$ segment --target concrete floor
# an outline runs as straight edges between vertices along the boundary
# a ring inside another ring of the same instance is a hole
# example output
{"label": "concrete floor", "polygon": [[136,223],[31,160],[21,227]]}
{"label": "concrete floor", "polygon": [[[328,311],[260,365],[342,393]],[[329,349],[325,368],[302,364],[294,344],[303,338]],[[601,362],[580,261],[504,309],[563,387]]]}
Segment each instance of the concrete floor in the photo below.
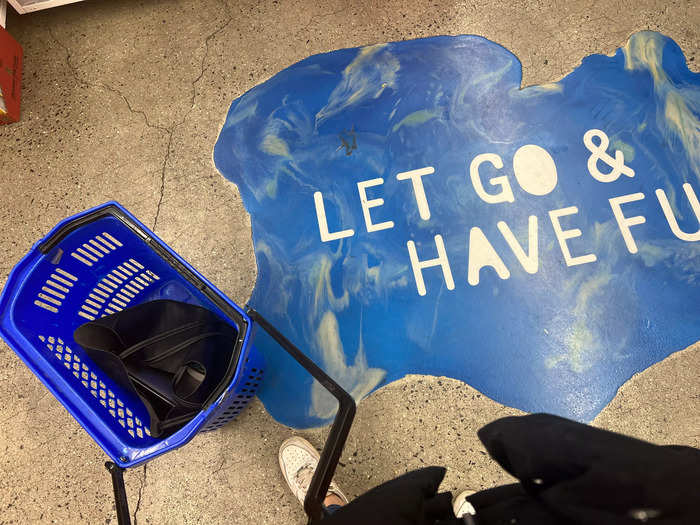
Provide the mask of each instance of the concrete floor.
{"label": "concrete floor", "polygon": [[[697,72],[700,55],[700,4],[693,1],[551,2],[477,2],[415,1],[350,2],[341,0],[239,2],[122,0],[107,2],[90,1],[23,17],[9,13],[8,28],[25,48],[22,122],[0,129],[0,247],[0,283],[27,249],[61,218],[113,198],[123,203],[236,301],[242,304],[251,292],[256,273],[248,219],[236,188],[217,174],[211,159],[212,149],[230,101],[279,70],[311,54],[365,44],[443,34],[480,34],[509,48],[523,61],[524,85],[556,80],[572,70],[586,54],[611,52],[636,30],[654,29],[674,38]],[[303,512],[284,486],[277,465],[277,447],[292,431],[272,421],[257,400],[236,422],[215,433],[200,436],[187,446],[126,474],[134,523],[303,523]],[[103,453],[4,344],[0,342],[0,523],[117,523]],[[336,478],[352,497],[403,471],[431,463],[450,467],[444,489],[481,488],[507,480],[479,446],[474,430],[496,417],[514,413],[455,380],[412,376],[384,388],[362,403]],[[657,442],[700,446],[699,345],[672,356],[629,381],[595,423]],[[317,445],[323,442],[324,430],[303,433]]]}

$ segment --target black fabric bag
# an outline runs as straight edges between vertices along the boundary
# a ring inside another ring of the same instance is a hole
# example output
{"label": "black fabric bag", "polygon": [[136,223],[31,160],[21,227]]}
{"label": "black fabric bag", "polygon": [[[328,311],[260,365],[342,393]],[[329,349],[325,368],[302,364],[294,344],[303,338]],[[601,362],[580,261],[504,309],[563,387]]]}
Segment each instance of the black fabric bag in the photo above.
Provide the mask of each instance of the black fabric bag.
{"label": "black fabric bag", "polygon": [[171,300],[157,300],[142,304],[82,325],[74,333],[75,342],[84,348],[88,356],[119,386],[134,393],[142,400],[150,415],[150,432],[153,437],[162,437],[172,433],[189,421],[200,411],[213,393],[221,390],[229,371],[238,333],[236,329],[205,308]]}
{"label": "black fabric bag", "polygon": [[493,488],[474,494],[468,498],[476,510],[476,516],[463,519],[455,519],[445,495],[436,494],[445,469],[433,467],[412,472],[382,485],[361,496],[322,521],[323,525],[456,525],[466,523],[481,525],[650,525],[700,525],[700,451],[688,447],[660,446],[551,415],[537,414],[527,416],[503,418],[483,427],[477,434],[492,457],[521,483]]}

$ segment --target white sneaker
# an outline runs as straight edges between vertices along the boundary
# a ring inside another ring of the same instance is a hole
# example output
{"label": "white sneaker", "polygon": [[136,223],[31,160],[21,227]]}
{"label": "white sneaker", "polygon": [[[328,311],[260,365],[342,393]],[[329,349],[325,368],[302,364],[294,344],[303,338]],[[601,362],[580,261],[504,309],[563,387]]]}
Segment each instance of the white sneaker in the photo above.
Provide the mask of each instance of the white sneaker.
{"label": "white sneaker", "polygon": [[[320,456],[316,449],[306,440],[295,435],[283,442],[279,451],[279,463],[284,478],[292,492],[299,501],[303,505],[312,478],[319,461]],[[335,495],[342,501],[344,506],[349,501],[336,484],[332,480],[327,495]]]}
{"label": "white sneaker", "polygon": [[469,490],[465,490],[454,498],[453,503],[453,510],[456,517],[460,518],[465,515],[476,515],[476,511],[472,504],[467,500],[467,496],[468,497],[476,492]]}

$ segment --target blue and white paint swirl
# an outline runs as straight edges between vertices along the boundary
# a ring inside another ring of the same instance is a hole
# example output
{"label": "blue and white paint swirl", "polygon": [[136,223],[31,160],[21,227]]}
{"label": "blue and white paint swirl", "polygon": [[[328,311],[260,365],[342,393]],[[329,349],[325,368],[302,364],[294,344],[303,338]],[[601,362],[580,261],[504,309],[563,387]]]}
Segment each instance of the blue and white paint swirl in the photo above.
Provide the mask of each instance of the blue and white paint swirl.
{"label": "blue and white paint swirl", "polygon": [[[699,271],[700,119],[700,75],[690,72],[676,43],[655,32],[640,32],[612,56],[592,55],[560,82],[521,89],[521,67],[516,57],[499,45],[476,36],[441,37],[342,50],[309,58],[289,67],[233,102],[213,153],[217,168],[238,186],[251,219],[259,274],[250,303],[359,399],[376,388],[409,373],[444,375],[462,380],[499,402],[528,411],[545,411],[590,421],[633,374],[700,339]],[[302,428],[326,422],[334,414],[334,402],[264,335],[256,340],[268,359],[268,375],[259,395],[272,415],[286,424]],[[442,266],[415,268],[443,253]],[[606,175],[616,166],[626,169],[618,177]],[[420,175],[396,175],[426,168]]]}

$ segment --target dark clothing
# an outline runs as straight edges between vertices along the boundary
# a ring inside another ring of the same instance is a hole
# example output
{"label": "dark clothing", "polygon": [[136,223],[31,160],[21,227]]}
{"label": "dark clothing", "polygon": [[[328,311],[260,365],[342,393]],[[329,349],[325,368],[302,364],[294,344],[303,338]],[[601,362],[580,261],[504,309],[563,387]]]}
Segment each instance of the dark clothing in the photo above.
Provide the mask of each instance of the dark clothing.
{"label": "dark clothing", "polygon": [[[644,522],[667,525],[700,524],[700,451],[687,447],[659,446],[557,417],[539,414],[529,416],[504,418],[482,428],[478,434],[489,453],[504,469],[519,479],[526,498],[535,506],[542,507],[552,516],[551,523],[571,523],[585,525],[637,524]],[[485,523],[499,523],[489,521],[484,510]]]}
{"label": "dark clothing", "polygon": [[452,523],[457,523],[451,510],[451,497],[449,493],[435,494],[445,474],[445,469],[441,467],[430,467],[414,471],[376,487],[338,510],[320,522],[323,525],[377,525],[381,524],[392,525],[431,525],[444,517],[452,517]]}
{"label": "dark clothing", "polygon": [[[689,447],[659,446],[550,415],[538,414],[500,419],[482,428],[477,434],[491,456],[508,472],[519,479],[521,483],[486,490],[468,497],[477,513],[473,521],[478,525],[638,525],[642,523],[657,525],[683,525],[700,524],[700,451]],[[325,525],[453,525],[464,523],[452,514],[449,494],[436,494],[445,470],[438,467],[430,467],[409,473],[369,491],[321,522]]]}

